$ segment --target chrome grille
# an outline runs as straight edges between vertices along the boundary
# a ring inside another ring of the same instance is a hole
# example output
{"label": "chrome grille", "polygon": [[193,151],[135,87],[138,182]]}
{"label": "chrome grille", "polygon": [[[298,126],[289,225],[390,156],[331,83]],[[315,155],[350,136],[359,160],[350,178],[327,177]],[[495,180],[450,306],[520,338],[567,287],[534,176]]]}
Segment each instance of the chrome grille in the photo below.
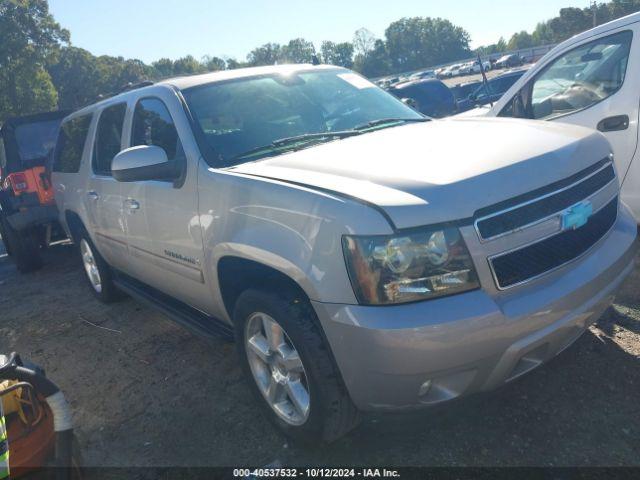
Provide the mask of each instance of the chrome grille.
{"label": "chrome grille", "polygon": [[[475,222],[476,231],[482,241],[488,241],[508,234],[516,230],[526,228],[557,213],[594,194],[605,187],[615,179],[615,172],[611,162],[596,164],[597,168],[594,172],[592,167],[578,174],[572,178],[573,183],[544,194],[540,194],[534,198],[520,202],[516,198],[511,201],[513,206],[495,211],[501,207],[495,206],[483,211],[492,210],[495,212],[481,216]],[[580,178],[575,180],[576,176]]]}
{"label": "chrome grille", "polygon": [[556,269],[584,254],[610,230],[617,218],[619,188],[614,167],[611,158],[606,158],[586,169],[560,181],[520,196],[476,211],[474,225],[476,233],[486,252],[489,268],[498,289],[503,290],[525,283]]}
{"label": "chrome grille", "polygon": [[498,288],[505,289],[526,282],[551,271],[579,257],[587,251],[611,229],[617,217],[618,203],[617,196],[597,212],[591,216],[586,224],[574,230],[567,230],[517,250],[492,257],[489,260]]}

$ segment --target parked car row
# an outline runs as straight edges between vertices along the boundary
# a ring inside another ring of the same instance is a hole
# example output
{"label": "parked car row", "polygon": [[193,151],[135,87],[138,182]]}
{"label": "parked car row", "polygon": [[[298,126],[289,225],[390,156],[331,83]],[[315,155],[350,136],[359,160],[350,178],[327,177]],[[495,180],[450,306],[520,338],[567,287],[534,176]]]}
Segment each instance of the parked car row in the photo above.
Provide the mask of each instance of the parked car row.
{"label": "parked car row", "polygon": [[[454,93],[437,79],[418,79],[389,87],[390,94],[348,69],[329,66],[287,65],[239,69],[171,79],[125,92],[68,115],[61,124],[52,157],[52,182],[61,225],[78,246],[90,291],[102,302],[116,301],[121,291],[149,303],[201,335],[234,338],[239,359],[257,401],[269,419],[288,436],[314,442],[335,440],[357,425],[360,411],[398,411],[434,405],[506,384],[551,359],[574,342],[612,302],[615,292],[633,268],[640,215],[638,190],[640,159],[631,167],[637,140],[640,55],[636,55],[639,15],[596,29],[594,36],[577,36],[555,50],[511,88],[512,100],[501,99],[493,108],[494,116],[561,120],[555,123],[457,116],[438,122],[416,111],[431,109],[434,118],[456,108]],[[593,128],[559,123],[592,109],[580,122]],[[614,148],[591,119],[598,117]]]}
{"label": "parked car row", "polygon": [[400,83],[416,80],[436,78],[439,79],[444,79],[481,73],[481,67],[485,72],[496,68],[501,69],[521,66],[525,63],[524,59],[514,54],[507,54],[497,60],[490,60],[486,59],[481,61],[477,60],[463,63],[458,63],[434,69],[421,70],[408,75],[403,75],[380,78],[375,83],[382,88],[386,89],[395,86]]}
{"label": "parked car row", "polygon": [[489,60],[483,60],[482,63],[476,59],[475,61],[461,64],[456,64],[436,69],[434,72],[437,78],[452,78],[452,77],[469,75],[481,73],[481,67],[485,72],[490,70],[494,67]]}
{"label": "parked car row", "polygon": [[515,70],[509,70],[489,80],[486,84],[481,81],[467,82],[459,84],[451,88],[447,87],[442,81],[435,79],[424,79],[401,82],[385,89],[421,113],[434,118],[442,118],[495,102],[527,71],[526,67]]}
{"label": "parked car row", "polygon": [[443,118],[457,113],[456,101],[452,92],[442,81],[435,79],[429,79],[427,80],[417,80],[400,83],[388,88],[387,91],[403,101],[405,103],[421,113],[433,118]]}
{"label": "parked car row", "polygon": [[501,74],[488,80],[486,86],[482,81],[478,84],[474,91],[465,97],[457,101],[457,112],[464,112],[472,108],[489,104],[498,101],[507,90],[524,75],[529,68],[525,67],[520,69],[508,70]]}

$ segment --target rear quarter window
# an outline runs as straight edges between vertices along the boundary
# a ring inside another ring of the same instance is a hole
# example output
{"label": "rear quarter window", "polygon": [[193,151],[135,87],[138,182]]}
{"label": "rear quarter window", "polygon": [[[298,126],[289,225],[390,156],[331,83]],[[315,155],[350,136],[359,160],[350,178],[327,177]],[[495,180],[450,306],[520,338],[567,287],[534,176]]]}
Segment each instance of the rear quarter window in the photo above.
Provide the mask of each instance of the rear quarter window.
{"label": "rear quarter window", "polygon": [[77,173],[79,170],[85,143],[91,121],[92,115],[88,114],[74,118],[65,122],[61,125],[55,152],[53,164],[53,171],[61,173]]}

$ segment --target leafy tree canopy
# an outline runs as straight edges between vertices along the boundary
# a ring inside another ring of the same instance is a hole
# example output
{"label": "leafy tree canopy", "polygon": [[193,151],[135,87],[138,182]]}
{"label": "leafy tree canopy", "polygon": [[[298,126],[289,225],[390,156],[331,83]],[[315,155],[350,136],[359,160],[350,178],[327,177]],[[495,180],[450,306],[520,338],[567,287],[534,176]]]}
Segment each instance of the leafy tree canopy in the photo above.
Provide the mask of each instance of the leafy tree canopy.
{"label": "leafy tree canopy", "polygon": [[348,42],[336,43],[329,41],[323,41],[321,45],[321,55],[323,63],[340,66],[348,68],[352,68],[353,64],[353,59],[354,47],[352,43]]}
{"label": "leafy tree canopy", "polygon": [[47,60],[55,57],[61,45],[66,44],[69,39],[69,32],[60,27],[49,12],[47,0],[0,0],[0,120],[15,115],[22,115],[55,108],[58,96],[51,79],[44,67]]}
{"label": "leafy tree canopy", "polygon": [[470,38],[468,32],[445,19],[425,17],[414,17],[412,18],[403,18],[390,24],[385,33],[387,49],[392,67],[398,71],[407,71],[464,58],[468,58],[471,54],[469,47]]}

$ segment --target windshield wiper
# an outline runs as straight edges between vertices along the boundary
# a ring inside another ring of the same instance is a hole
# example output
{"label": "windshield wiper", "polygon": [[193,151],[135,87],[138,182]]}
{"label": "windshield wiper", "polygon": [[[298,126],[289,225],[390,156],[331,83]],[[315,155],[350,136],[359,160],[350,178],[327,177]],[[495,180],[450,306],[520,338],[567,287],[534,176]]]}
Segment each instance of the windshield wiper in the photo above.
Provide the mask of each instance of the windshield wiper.
{"label": "windshield wiper", "polygon": [[390,124],[388,125],[399,123],[425,122],[432,120],[428,117],[418,117],[416,118],[385,118],[374,120],[355,126],[353,130],[359,131],[365,129]]}
{"label": "windshield wiper", "polygon": [[329,141],[335,139],[340,139],[362,134],[366,129],[385,125],[393,126],[392,124],[430,121],[431,119],[427,117],[418,117],[416,118],[386,118],[374,120],[356,126],[352,129],[348,130],[308,133],[295,136],[282,138],[265,145],[256,147],[235,156],[227,160],[232,164],[238,160],[244,159],[263,154],[263,156],[272,156],[286,151],[299,149],[321,141]]}
{"label": "windshield wiper", "polygon": [[287,147],[294,147],[293,150],[306,146],[310,143],[325,140],[331,140],[335,138],[340,139],[361,134],[362,132],[355,130],[349,130],[329,132],[308,133],[295,136],[278,139],[266,145],[256,147],[231,158],[230,161],[233,161],[254,156],[264,152],[269,154],[273,154],[288,150]]}

